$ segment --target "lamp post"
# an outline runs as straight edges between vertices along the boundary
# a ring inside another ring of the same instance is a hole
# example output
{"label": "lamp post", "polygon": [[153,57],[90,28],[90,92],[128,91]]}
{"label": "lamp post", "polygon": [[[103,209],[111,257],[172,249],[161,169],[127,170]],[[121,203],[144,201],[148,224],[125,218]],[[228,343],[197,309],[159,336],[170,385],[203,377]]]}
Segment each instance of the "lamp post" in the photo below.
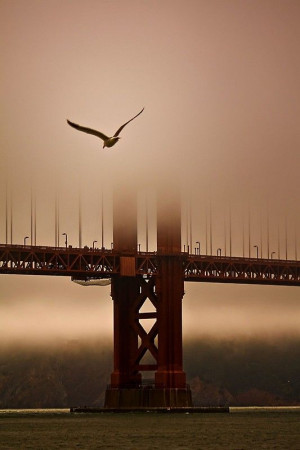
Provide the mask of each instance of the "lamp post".
{"label": "lamp post", "polygon": [[200,242],[198,241],[196,241],[196,244],[198,244],[198,253],[200,256]]}
{"label": "lamp post", "polygon": [[277,254],[275,253],[277,252],[273,251],[271,253],[271,259],[273,259],[273,254]]}
{"label": "lamp post", "polygon": [[67,250],[68,242],[68,238],[67,233],[63,233],[61,234],[65,236],[65,244]]}
{"label": "lamp post", "polygon": [[139,242],[138,247],[138,251],[140,254],[140,249],[141,245]]}
{"label": "lamp post", "polygon": [[221,248],[218,248],[217,251],[217,256],[220,256],[221,258],[221,252],[222,252]]}
{"label": "lamp post", "polygon": [[29,237],[30,236],[25,236],[24,239],[24,246],[26,246],[26,241]]}
{"label": "lamp post", "polygon": [[258,255],[258,245],[255,245],[252,247],[256,248],[257,258],[257,260],[259,256]]}
{"label": "lamp post", "polygon": [[95,248],[95,243],[99,241],[95,240],[93,242],[93,251]]}

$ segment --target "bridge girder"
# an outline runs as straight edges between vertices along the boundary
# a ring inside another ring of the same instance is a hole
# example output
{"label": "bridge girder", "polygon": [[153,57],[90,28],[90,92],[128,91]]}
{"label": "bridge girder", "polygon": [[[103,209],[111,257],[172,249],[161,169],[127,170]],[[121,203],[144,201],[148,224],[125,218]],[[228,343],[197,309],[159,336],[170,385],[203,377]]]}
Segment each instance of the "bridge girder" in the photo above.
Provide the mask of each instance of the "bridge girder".
{"label": "bridge girder", "polygon": [[[121,270],[120,259],[125,253],[116,250],[80,248],[62,248],[39,246],[5,245],[0,245],[0,274],[20,274],[66,276],[82,279],[91,278],[107,278],[119,275]],[[281,285],[300,286],[300,261],[288,260],[273,260],[251,258],[189,255],[183,252],[175,256],[182,261],[182,271],[185,281],[200,282]],[[161,255],[156,252],[127,253],[127,258],[132,258],[135,269],[135,275],[151,278],[157,276],[161,262]]]}

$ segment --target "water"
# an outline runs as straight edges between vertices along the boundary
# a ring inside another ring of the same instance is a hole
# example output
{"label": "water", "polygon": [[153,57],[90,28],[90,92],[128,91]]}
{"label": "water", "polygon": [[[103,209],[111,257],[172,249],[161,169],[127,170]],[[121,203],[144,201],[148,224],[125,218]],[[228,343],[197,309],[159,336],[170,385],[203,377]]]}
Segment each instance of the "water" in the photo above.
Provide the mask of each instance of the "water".
{"label": "water", "polygon": [[231,408],[230,414],[170,414],[138,413],[116,414],[111,413],[99,414],[70,414],[68,410],[0,410],[0,449],[69,449],[129,449],[133,450],[176,449],[218,450],[275,449],[300,450],[300,407],[294,408]]}

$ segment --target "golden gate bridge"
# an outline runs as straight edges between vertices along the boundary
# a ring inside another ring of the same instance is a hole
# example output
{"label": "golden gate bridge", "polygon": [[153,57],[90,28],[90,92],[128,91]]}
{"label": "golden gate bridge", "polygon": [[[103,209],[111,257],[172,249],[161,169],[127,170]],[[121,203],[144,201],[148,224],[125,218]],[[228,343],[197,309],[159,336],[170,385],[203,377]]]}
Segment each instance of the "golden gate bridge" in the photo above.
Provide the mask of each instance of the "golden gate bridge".
{"label": "golden gate bridge", "polygon": [[[56,203],[55,210],[55,246],[36,245],[35,204],[31,201],[31,244],[27,245],[28,235],[21,244],[8,243],[8,208],[6,204],[6,244],[0,244],[0,274],[67,276],[80,283],[107,279],[111,280],[111,294],[114,304],[114,367],[106,393],[105,410],[118,410],[142,408],[190,408],[192,404],[191,392],[186,380],[182,358],[182,300],[184,293],[184,282],[240,283],[245,284],[300,286],[300,263],[297,259],[297,244],[295,248],[295,259],[288,259],[286,245],[286,259],[274,258],[274,252],[270,252],[268,242],[268,258],[259,257],[258,245],[254,245],[257,255],[251,257],[249,245],[249,256],[233,256],[230,248],[229,256],[218,248],[216,255],[201,254],[200,241],[196,241],[197,246],[193,248],[193,241],[182,247],[182,222],[181,199],[177,188],[163,190],[157,200],[157,247],[155,251],[148,251],[148,235],[146,239],[146,251],[142,251],[138,241],[137,218],[137,191],[125,187],[115,191],[113,205],[113,241],[110,249],[103,247],[103,214],[102,219],[102,248],[96,248],[94,239],[92,247],[68,245],[68,235],[64,232],[65,246],[59,246],[59,215]],[[142,373],[155,372],[153,385],[143,386]],[[151,319],[152,326],[147,332],[143,325],[143,320]],[[143,307],[147,299],[151,305],[151,310],[145,312]],[[81,213],[79,209],[79,243],[81,243]],[[145,362],[143,357],[150,353],[153,363]],[[12,211],[9,224],[12,228]]]}

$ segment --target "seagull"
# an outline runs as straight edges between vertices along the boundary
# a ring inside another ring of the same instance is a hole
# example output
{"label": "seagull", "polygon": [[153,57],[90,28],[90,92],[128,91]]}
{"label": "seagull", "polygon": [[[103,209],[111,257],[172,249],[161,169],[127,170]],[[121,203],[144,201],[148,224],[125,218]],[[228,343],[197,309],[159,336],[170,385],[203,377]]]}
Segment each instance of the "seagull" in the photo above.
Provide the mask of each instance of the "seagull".
{"label": "seagull", "polygon": [[107,147],[111,147],[115,145],[121,137],[118,137],[120,133],[126,125],[137,117],[143,112],[144,108],[140,111],[140,112],[120,127],[115,133],[112,137],[110,137],[106,135],[99,131],[90,128],[84,127],[67,120],[67,123],[72,127],[80,131],[97,136],[98,137],[103,140],[103,148]]}

